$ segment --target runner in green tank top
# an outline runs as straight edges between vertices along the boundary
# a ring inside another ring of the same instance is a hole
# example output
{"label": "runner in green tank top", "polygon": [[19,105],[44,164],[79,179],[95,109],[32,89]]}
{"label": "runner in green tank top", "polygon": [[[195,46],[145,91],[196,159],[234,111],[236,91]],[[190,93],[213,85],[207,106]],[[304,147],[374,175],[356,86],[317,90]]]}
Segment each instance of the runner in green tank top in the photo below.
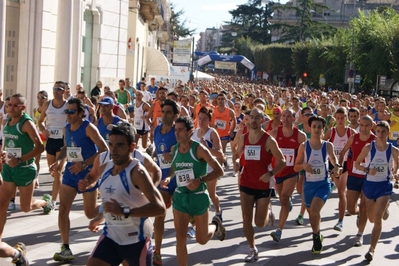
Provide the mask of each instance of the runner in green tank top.
{"label": "runner in green tank top", "polygon": [[[168,177],[162,181],[162,186],[167,187],[170,181],[171,177],[176,178],[177,187],[173,196],[173,205],[174,223],[176,231],[176,252],[179,265],[187,265],[188,259],[186,244],[187,238],[187,227],[190,220],[190,216],[194,216],[196,227],[196,239],[199,244],[206,244],[211,238],[215,232],[219,240],[224,240],[225,236],[225,230],[219,217],[214,215],[211,226],[208,224],[209,214],[208,210],[210,203],[206,182],[214,180],[223,175],[223,171],[220,165],[210,153],[208,149],[201,144],[191,139],[194,129],[194,124],[192,119],[187,116],[183,116],[176,119],[175,124],[175,133],[178,144],[172,148],[173,159],[171,171]],[[207,174],[207,165],[208,165],[214,170]]]}
{"label": "runner in green tank top", "polygon": [[[22,211],[28,212],[34,209],[43,208],[45,213],[50,213],[52,209],[52,204],[50,196],[46,194],[43,196],[43,200],[36,200],[32,198],[33,192],[34,180],[36,176],[36,168],[33,162],[36,155],[41,153],[44,149],[43,144],[32,120],[29,116],[25,114],[26,106],[26,99],[20,94],[16,94],[11,97],[10,102],[7,107],[9,117],[6,122],[3,132],[4,134],[5,164],[0,166],[2,173],[2,178],[0,175],[0,216],[5,218],[0,220],[0,239],[1,239],[6,221],[8,204],[15,193],[17,186],[20,192],[20,205]],[[20,265],[28,265],[25,245],[19,242],[14,248],[3,242],[0,242],[0,256],[13,258],[12,263]]]}

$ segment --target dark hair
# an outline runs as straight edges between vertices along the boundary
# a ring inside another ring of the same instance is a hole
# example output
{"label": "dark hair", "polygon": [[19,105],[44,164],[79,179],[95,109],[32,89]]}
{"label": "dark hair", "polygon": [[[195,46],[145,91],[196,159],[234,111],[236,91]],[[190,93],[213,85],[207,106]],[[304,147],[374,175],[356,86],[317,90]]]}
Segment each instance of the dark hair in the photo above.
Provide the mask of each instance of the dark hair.
{"label": "dark hair", "polygon": [[48,94],[47,91],[43,90],[42,90],[37,93],[39,94],[43,94],[44,97],[48,98]]}
{"label": "dark hair", "polygon": [[386,121],[378,121],[376,125],[376,127],[383,127],[387,129],[388,131],[390,130],[390,126],[388,122]]}
{"label": "dark hair", "polygon": [[135,142],[135,130],[131,124],[124,122],[120,122],[115,125],[113,125],[113,126],[109,133],[109,136],[114,135],[121,135],[126,137],[127,142],[129,146],[134,142]]}
{"label": "dark hair", "polygon": [[266,105],[265,101],[261,98],[256,98],[256,100],[255,98],[253,102],[255,105],[259,103],[265,105]]}
{"label": "dark hair", "polygon": [[124,85],[125,83],[125,82],[122,78],[121,80],[120,78],[119,83],[122,82]]}
{"label": "dark hair", "polygon": [[349,109],[348,113],[354,112],[358,114],[359,116],[360,112],[357,108],[353,107]]}
{"label": "dark hair", "polygon": [[171,106],[173,110],[173,112],[175,115],[180,113],[180,108],[175,101],[174,101],[170,99],[166,99],[161,105],[161,109],[162,108],[165,106]]}
{"label": "dark hair", "polygon": [[15,93],[17,94],[13,94],[10,99],[13,98],[19,98],[21,104],[24,105],[26,104],[26,98],[21,94],[19,93]]}
{"label": "dark hair", "polygon": [[318,121],[322,122],[323,128],[324,128],[326,124],[326,120],[323,117],[319,116],[312,116],[308,121],[308,125],[311,127],[312,122],[317,121]]}
{"label": "dark hair", "polygon": [[173,96],[177,98],[178,98],[179,95],[175,92],[173,91],[169,93],[168,92],[167,96]]}
{"label": "dark hair", "polygon": [[85,105],[82,100],[81,100],[78,98],[70,98],[72,99],[68,100],[67,104],[75,104],[77,105],[77,109],[78,113],[83,113],[83,117],[85,117],[84,113],[85,109]]}
{"label": "dark hair", "polygon": [[307,106],[305,107],[301,110],[301,114],[304,115],[305,111],[308,110],[312,111],[312,108]]}
{"label": "dark hair", "polygon": [[185,126],[187,130],[188,131],[194,128],[194,123],[191,117],[187,116],[181,116],[176,119],[175,124],[179,123],[183,123]]}
{"label": "dark hair", "polygon": [[201,107],[198,113],[198,115],[201,113],[203,113],[207,115],[210,121],[212,120],[213,114],[213,110],[210,108],[208,108],[204,106],[205,107]]}
{"label": "dark hair", "polygon": [[346,114],[346,108],[342,107],[340,107],[336,110],[335,114],[344,114],[346,117],[347,112]]}
{"label": "dark hair", "polygon": [[164,90],[168,91],[168,89],[164,87],[160,87],[159,86],[158,91]]}

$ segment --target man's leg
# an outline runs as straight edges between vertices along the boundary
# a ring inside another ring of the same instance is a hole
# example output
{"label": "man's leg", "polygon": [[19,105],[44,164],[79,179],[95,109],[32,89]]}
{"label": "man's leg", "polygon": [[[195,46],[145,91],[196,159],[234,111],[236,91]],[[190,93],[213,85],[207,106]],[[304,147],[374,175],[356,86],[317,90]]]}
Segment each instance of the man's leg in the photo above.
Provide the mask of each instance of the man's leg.
{"label": "man's leg", "polygon": [[[166,214],[164,215],[155,217],[154,220],[154,255],[155,253],[154,260],[154,264],[162,264],[161,254],[161,250],[162,242],[164,234],[164,223]],[[163,190],[159,189],[165,204],[166,205],[170,202],[170,198],[171,196],[168,191]]]}
{"label": "man's leg", "polygon": [[96,217],[98,214],[97,198],[97,196],[98,192],[97,189],[89,192],[84,192],[83,195],[84,210],[85,214],[88,219],[92,219]]}
{"label": "man's leg", "polygon": [[[52,193],[52,200],[55,208],[55,204],[57,200],[58,195],[60,192],[61,183],[62,177],[62,169],[64,168],[65,160],[63,160],[59,165],[57,169],[57,170],[52,173],[53,180]],[[47,162],[49,167],[56,162],[56,160],[59,154],[59,152],[56,152],[56,155],[47,154]]]}
{"label": "man's leg", "polygon": [[374,205],[374,217],[373,215],[374,224],[371,235],[370,247],[369,251],[373,253],[375,249],[381,234],[382,228],[382,217],[387,207],[388,202],[389,200],[389,196],[384,196],[377,198],[377,199],[374,203],[374,200],[366,199],[366,205],[367,209],[370,205]]}
{"label": "man's leg", "polygon": [[199,216],[195,216],[196,232],[196,240],[199,244],[204,245],[212,238],[214,234],[216,229],[216,225],[212,223],[213,224],[209,224],[209,213],[208,209],[205,213]]}
{"label": "man's leg", "polygon": [[346,209],[347,205],[346,192],[346,188],[348,175],[347,171],[339,176],[339,178],[334,177],[334,183],[336,184],[338,192],[339,200],[338,208],[339,212],[339,216],[338,223],[334,226],[334,230],[341,231],[342,231],[342,224]]}
{"label": "man's leg", "polygon": [[282,230],[284,227],[286,220],[287,220],[290,209],[290,198],[295,188],[297,177],[297,176],[294,177],[286,179],[283,183],[279,184],[275,184],[275,186],[277,190],[279,195],[279,199],[281,204],[281,208],[279,218],[279,224],[278,228]]}
{"label": "man's leg", "polygon": [[240,191],[240,198],[241,206],[243,221],[243,228],[244,234],[247,240],[248,244],[250,248],[255,248],[254,235],[254,229],[252,225],[253,215],[253,210],[255,202],[254,196],[252,195],[247,194],[244,192]]}
{"label": "man's leg", "polygon": [[48,204],[45,200],[33,199],[34,181],[32,183],[27,186],[23,187],[19,186],[20,196],[20,202],[21,210],[25,212],[27,212],[44,207]]}
{"label": "man's leg", "polygon": [[7,211],[10,200],[14,194],[16,187],[15,183],[11,182],[8,182],[3,180],[3,182],[0,186],[0,240],[1,242],[3,232],[7,217]]}
{"label": "man's leg", "polygon": [[65,185],[61,185],[60,192],[60,200],[59,211],[58,222],[62,243],[63,244],[69,244],[69,236],[70,224],[69,215],[72,205],[77,193],[76,189],[72,187]]}
{"label": "man's leg", "polygon": [[323,237],[320,233],[320,223],[321,219],[320,212],[325,203],[322,199],[316,196],[312,200],[310,207],[308,207],[309,218],[312,229],[313,235],[313,242],[312,253],[315,254],[320,254],[323,248],[322,244],[323,238]]}
{"label": "man's leg", "polygon": [[255,215],[254,219],[255,225],[259,228],[265,227],[268,223],[269,221],[270,201],[270,197],[268,196],[269,197],[260,198],[256,200],[255,201],[256,206],[255,207]]}
{"label": "man's leg", "polygon": [[[186,242],[187,240],[187,227],[190,219],[190,215],[186,213],[181,212],[177,210],[173,209],[174,223],[175,228],[176,232],[176,253],[178,260],[178,265],[183,266],[189,265],[188,264],[188,258]],[[197,238],[199,233],[198,230],[198,224],[197,226]],[[202,230],[199,234],[203,234]]]}

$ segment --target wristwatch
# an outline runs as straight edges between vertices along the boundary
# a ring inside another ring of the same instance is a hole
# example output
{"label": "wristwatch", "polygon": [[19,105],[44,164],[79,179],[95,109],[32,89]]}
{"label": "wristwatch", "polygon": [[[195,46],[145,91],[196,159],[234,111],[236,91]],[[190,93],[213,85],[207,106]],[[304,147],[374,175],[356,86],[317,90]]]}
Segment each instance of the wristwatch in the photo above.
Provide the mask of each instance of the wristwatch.
{"label": "wristwatch", "polygon": [[130,206],[123,206],[122,209],[123,213],[126,219],[127,218],[130,216],[131,211]]}
{"label": "wristwatch", "polygon": [[86,170],[88,166],[84,161],[82,162],[83,170]]}
{"label": "wristwatch", "polygon": [[23,162],[19,156],[17,159],[16,157],[17,160],[18,165],[19,164]]}

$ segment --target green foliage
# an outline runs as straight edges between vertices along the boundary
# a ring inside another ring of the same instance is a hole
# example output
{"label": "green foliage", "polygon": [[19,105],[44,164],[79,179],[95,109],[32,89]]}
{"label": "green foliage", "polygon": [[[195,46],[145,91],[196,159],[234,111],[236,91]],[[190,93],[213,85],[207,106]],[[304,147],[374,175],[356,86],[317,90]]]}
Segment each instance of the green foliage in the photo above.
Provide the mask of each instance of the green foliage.
{"label": "green foliage", "polygon": [[257,67],[257,71],[264,71],[272,75],[285,75],[293,73],[291,61],[292,55],[291,45],[283,44],[271,44],[264,46],[257,46],[254,51],[254,62]]}
{"label": "green foliage", "polygon": [[179,11],[175,11],[173,3],[170,3],[171,11],[172,14],[170,19],[170,23],[173,34],[178,38],[180,37],[184,38],[190,36],[191,36],[195,33],[196,29],[189,29],[186,25],[186,18],[183,22],[180,17],[184,14],[184,10],[183,9]]}

